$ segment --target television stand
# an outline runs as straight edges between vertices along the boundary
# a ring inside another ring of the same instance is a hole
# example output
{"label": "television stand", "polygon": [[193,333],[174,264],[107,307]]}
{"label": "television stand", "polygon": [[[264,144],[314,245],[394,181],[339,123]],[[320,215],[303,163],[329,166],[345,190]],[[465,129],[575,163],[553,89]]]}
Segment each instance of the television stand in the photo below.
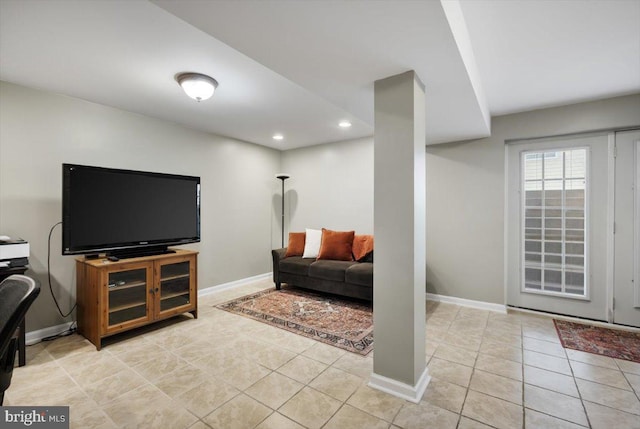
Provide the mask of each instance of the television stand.
{"label": "television stand", "polygon": [[109,257],[114,257],[115,260],[126,259],[141,257],[169,254],[175,253],[175,250],[171,250],[166,246],[154,246],[152,247],[147,247],[135,249],[128,249],[116,250],[108,252],[107,255]]}
{"label": "television stand", "polygon": [[104,338],[184,313],[190,313],[197,319],[197,252],[178,249],[173,253],[142,257],[113,262],[104,258],[93,260],[76,258],[78,317],[78,332],[94,344],[99,351]]}

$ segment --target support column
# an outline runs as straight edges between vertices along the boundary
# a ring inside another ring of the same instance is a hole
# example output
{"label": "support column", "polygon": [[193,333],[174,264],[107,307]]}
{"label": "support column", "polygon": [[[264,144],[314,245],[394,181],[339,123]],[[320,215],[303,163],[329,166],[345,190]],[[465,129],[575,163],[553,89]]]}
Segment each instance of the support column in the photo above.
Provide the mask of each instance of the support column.
{"label": "support column", "polygon": [[414,402],[419,402],[430,380],[425,355],[426,233],[425,202],[426,198],[425,155],[425,103],[424,86],[414,71],[375,81],[374,188],[374,222],[375,250],[374,281],[374,367],[369,386]]}

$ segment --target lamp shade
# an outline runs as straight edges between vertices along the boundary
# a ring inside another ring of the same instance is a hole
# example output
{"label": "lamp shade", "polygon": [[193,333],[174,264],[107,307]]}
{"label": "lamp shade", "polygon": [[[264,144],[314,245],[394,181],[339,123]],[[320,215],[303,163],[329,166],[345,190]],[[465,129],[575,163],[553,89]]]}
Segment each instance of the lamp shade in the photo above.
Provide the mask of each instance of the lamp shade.
{"label": "lamp shade", "polygon": [[218,84],[216,80],[206,75],[195,73],[184,73],[177,75],[176,79],[186,94],[191,98],[199,102],[211,98]]}

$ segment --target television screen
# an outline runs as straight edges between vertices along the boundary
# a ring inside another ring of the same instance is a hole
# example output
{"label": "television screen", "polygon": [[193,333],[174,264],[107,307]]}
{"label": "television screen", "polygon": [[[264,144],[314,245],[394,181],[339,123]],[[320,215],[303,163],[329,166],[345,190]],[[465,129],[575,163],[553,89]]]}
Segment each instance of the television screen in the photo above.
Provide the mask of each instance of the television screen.
{"label": "television screen", "polygon": [[152,248],[161,249],[166,246],[200,241],[200,178],[196,177],[96,167],[68,164],[63,164],[63,225],[62,254],[76,254],[105,252],[112,254],[129,250]]}

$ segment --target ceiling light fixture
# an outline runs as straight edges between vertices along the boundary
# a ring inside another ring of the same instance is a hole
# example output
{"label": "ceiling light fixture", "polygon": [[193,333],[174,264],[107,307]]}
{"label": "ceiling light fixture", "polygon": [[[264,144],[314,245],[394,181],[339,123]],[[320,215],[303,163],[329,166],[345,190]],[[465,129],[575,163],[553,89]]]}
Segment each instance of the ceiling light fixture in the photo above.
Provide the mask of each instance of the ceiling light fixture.
{"label": "ceiling light fixture", "polygon": [[197,73],[182,73],[175,76],[175,78],[186,94],[191,98],[199,102],[211,98],[218,85],[217,81],[209,76]]}
{"label": "ceiling light fixture", "polygon": [[338,123],[339,127],[344,128],[350,128],[352,125],[351,121],[343,120]]}
{"label": "ceiling light fixture", "polygon": [[284,136],[281,134],[274,134],[272,138],[279,141],[284,139]]}

